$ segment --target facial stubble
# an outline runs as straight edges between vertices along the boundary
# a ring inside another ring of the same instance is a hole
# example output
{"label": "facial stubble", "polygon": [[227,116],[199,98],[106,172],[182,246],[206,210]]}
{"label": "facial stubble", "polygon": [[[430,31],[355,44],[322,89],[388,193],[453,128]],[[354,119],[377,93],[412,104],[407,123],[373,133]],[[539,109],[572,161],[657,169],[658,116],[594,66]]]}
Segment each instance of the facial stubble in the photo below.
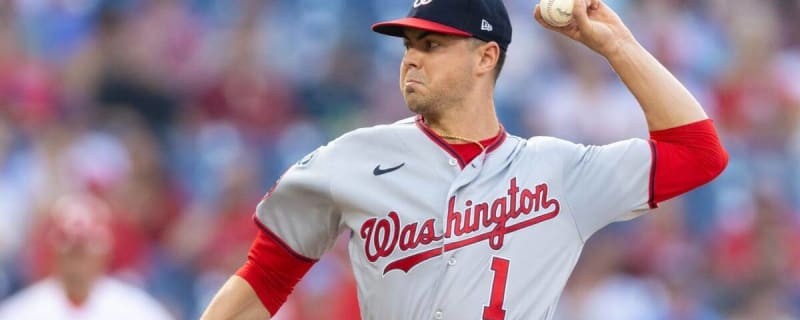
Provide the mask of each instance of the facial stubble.
{"label": "facial stubble", "polygon": [[416,114],[430,114],[462,104],[468,91],[471,90],[474,85],[470,78],[471,72],[465,67],[460,74],[445,81],[446,85],[443,87],[432,87],[427,85],[413,85],[417,88],[410,88],[405,85],[401,88],[405,102],[409,109]]}

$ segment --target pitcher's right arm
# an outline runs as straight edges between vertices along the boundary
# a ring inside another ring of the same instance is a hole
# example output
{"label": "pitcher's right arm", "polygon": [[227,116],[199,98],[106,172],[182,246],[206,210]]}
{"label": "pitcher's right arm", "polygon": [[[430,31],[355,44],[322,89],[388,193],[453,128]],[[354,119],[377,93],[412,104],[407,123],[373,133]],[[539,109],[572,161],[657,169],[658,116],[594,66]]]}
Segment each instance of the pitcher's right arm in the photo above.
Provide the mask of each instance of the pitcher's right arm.
{"label": "pitcher's right arm", "polygon": [[271,318],[269,313],[259,299],[254,290],[246,280],[235,274],[227,281],[213,299],[201,318],[201,320],[246,320],[255,319],[262,320]]}

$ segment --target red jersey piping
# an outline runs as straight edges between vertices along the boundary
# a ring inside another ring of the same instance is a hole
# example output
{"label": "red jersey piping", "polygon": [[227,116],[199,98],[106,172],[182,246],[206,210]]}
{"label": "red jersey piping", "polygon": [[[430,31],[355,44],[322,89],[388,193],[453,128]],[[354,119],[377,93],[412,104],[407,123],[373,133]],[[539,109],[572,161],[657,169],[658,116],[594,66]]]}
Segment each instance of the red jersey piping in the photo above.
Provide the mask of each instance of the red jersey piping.
{"label": "red jersey piping", "polygon": [[655,181],[656,173],[657,155],[656,142],[651,139],[648,141],[651,149],[651,165],[649,181],[649,197],[648,202],[650,209],[654,209],[658,207],[655,198]]}

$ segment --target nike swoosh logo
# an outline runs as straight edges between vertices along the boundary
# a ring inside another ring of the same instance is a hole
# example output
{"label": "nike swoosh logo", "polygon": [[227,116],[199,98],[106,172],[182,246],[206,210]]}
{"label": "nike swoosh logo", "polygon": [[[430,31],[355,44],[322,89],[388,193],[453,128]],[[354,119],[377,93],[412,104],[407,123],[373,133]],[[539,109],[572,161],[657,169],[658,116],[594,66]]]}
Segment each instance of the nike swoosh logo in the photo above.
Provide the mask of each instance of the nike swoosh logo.
{"label": "nike swoosh logo", "polygon": [[376,177],[377,176],[392,172],[399,169],[405,165],[405,163],[403,163],[399,165],[394,167],[385,169],[381,169],[379,165],[374,168],[373,173]]}

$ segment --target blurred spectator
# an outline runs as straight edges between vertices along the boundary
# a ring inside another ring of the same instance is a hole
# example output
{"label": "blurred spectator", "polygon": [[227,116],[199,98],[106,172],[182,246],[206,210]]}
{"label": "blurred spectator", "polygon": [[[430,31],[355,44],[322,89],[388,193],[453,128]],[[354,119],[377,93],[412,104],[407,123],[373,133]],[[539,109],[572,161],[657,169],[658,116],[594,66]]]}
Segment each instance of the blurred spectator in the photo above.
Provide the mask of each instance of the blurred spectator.
{"label": "blurred spectator", "polygon": [[263,36],[258,28],[259,6],[254,5],[251,11],[245,13],[242,21],[238,23],[223,45],[230,49],[219,53],[220,70],[204,81],[204,85],[193,104],[191,112],[198,112],[200,117],[208,121],[231,121],[245,133],[249,139],[266,139],[277,136],[286,126],[297,108],[294,104],[291,87],[285,78],[270,69],[268,64],[263,62],[260,50],[267,46],[278,46],[273,43],[262,44]]}
{"label": "blurred spectator", "polygon": [[[758,180],[780,181],[786,172],[791,172],[791,161],[787,152],[787,146],[793,132],[798,127],[797,108],[798,97],[794,88],[797,77],[797,73],[787,78],[785,58],[780,57],[785,34],[779,31],[779,7],[769,2],[746,0],[736,5],[750,13],[744,14],[729,10],[724,12],[725,26],[731,46],[731,60],[728,67],[712,87],[720,125],[720,130],[725,132],[729,140],[737,144],[741,152],[750,152],[746,157],[751,163],[751,169]],[[791,182],[780,182],[782,190],[789,190]],[[753,187],[750,192],[758,192]]]}
{"label": "blurred spectator", "polygon": [[[775,295],[775,292],[788,291],[791,286],[800,283],[800,250],[794,244],[800,242],[800,226],[797,213],[793,211],[784,200],[777,196],[775,190],[762,185],[755,195],[755,207],[750,211],[741,212],[736,220],[723,224],[721,229],[717,231],[711,252],[713,273],[717,291],[716,295],[724,309],[742,308],[746,304],[751,302],[757,305],[762,305],[757,301],[766,298],[758,295]],[[780,306],[780,301],[774,301]]]}
{"label": "blurred spectator", "polygon": [[779,320],[787,320],[798,319],[791,314],[795,313],[789,308],[790,302],[784,294],[785,290],[784,286],[779,283],[769,279],[768,281],[751,285],[747,291],[741,292],[742,296],[733,307],[727,318],[733,320],[758,320],[762,319]]}
{"label": "blurred spectator", "polygon": [[[533,101],[537,103],[535,111],[528,113],[528,121],[537,133],[555,136],[574,141],[579,141],[589,144],[603,144],[610,143],[621,137],[644,136],[647,131],[638,105],[622,83],[613,79],[614,75],[603,62],[601,58],[588,51],[571,49],[563,57],[565,65],[570,71],[553,78],[548,85],[549,90]],[[566,92],[575,92],[572,94],[563,94]],[[565,43],[561,45],[573,45]]]}
{"label": "blurred spectator", "polygon": [[99,200],[87,195],[71,195],[62,197],[54,204],[44,236],[52,253],[55,257],[51,275],[16,294],[0,306],[0,319],[168,319],[172,318],[160,305],[142,290],[106,276],[111,250],[112,239],[108,208]]}
{"label": "blurred spectator", "polygon": [[585,248],[581,264],[577,266],[570,283],[563,294],[556,319],[565,320],[613,319],[626,320],[634,320],[663,319],[668,308],[664,289],[653,279],[630,272],[630,267],[625,265],[620,248],[625,248],[627,244],[622,237],[609,232],[595,235]]}

